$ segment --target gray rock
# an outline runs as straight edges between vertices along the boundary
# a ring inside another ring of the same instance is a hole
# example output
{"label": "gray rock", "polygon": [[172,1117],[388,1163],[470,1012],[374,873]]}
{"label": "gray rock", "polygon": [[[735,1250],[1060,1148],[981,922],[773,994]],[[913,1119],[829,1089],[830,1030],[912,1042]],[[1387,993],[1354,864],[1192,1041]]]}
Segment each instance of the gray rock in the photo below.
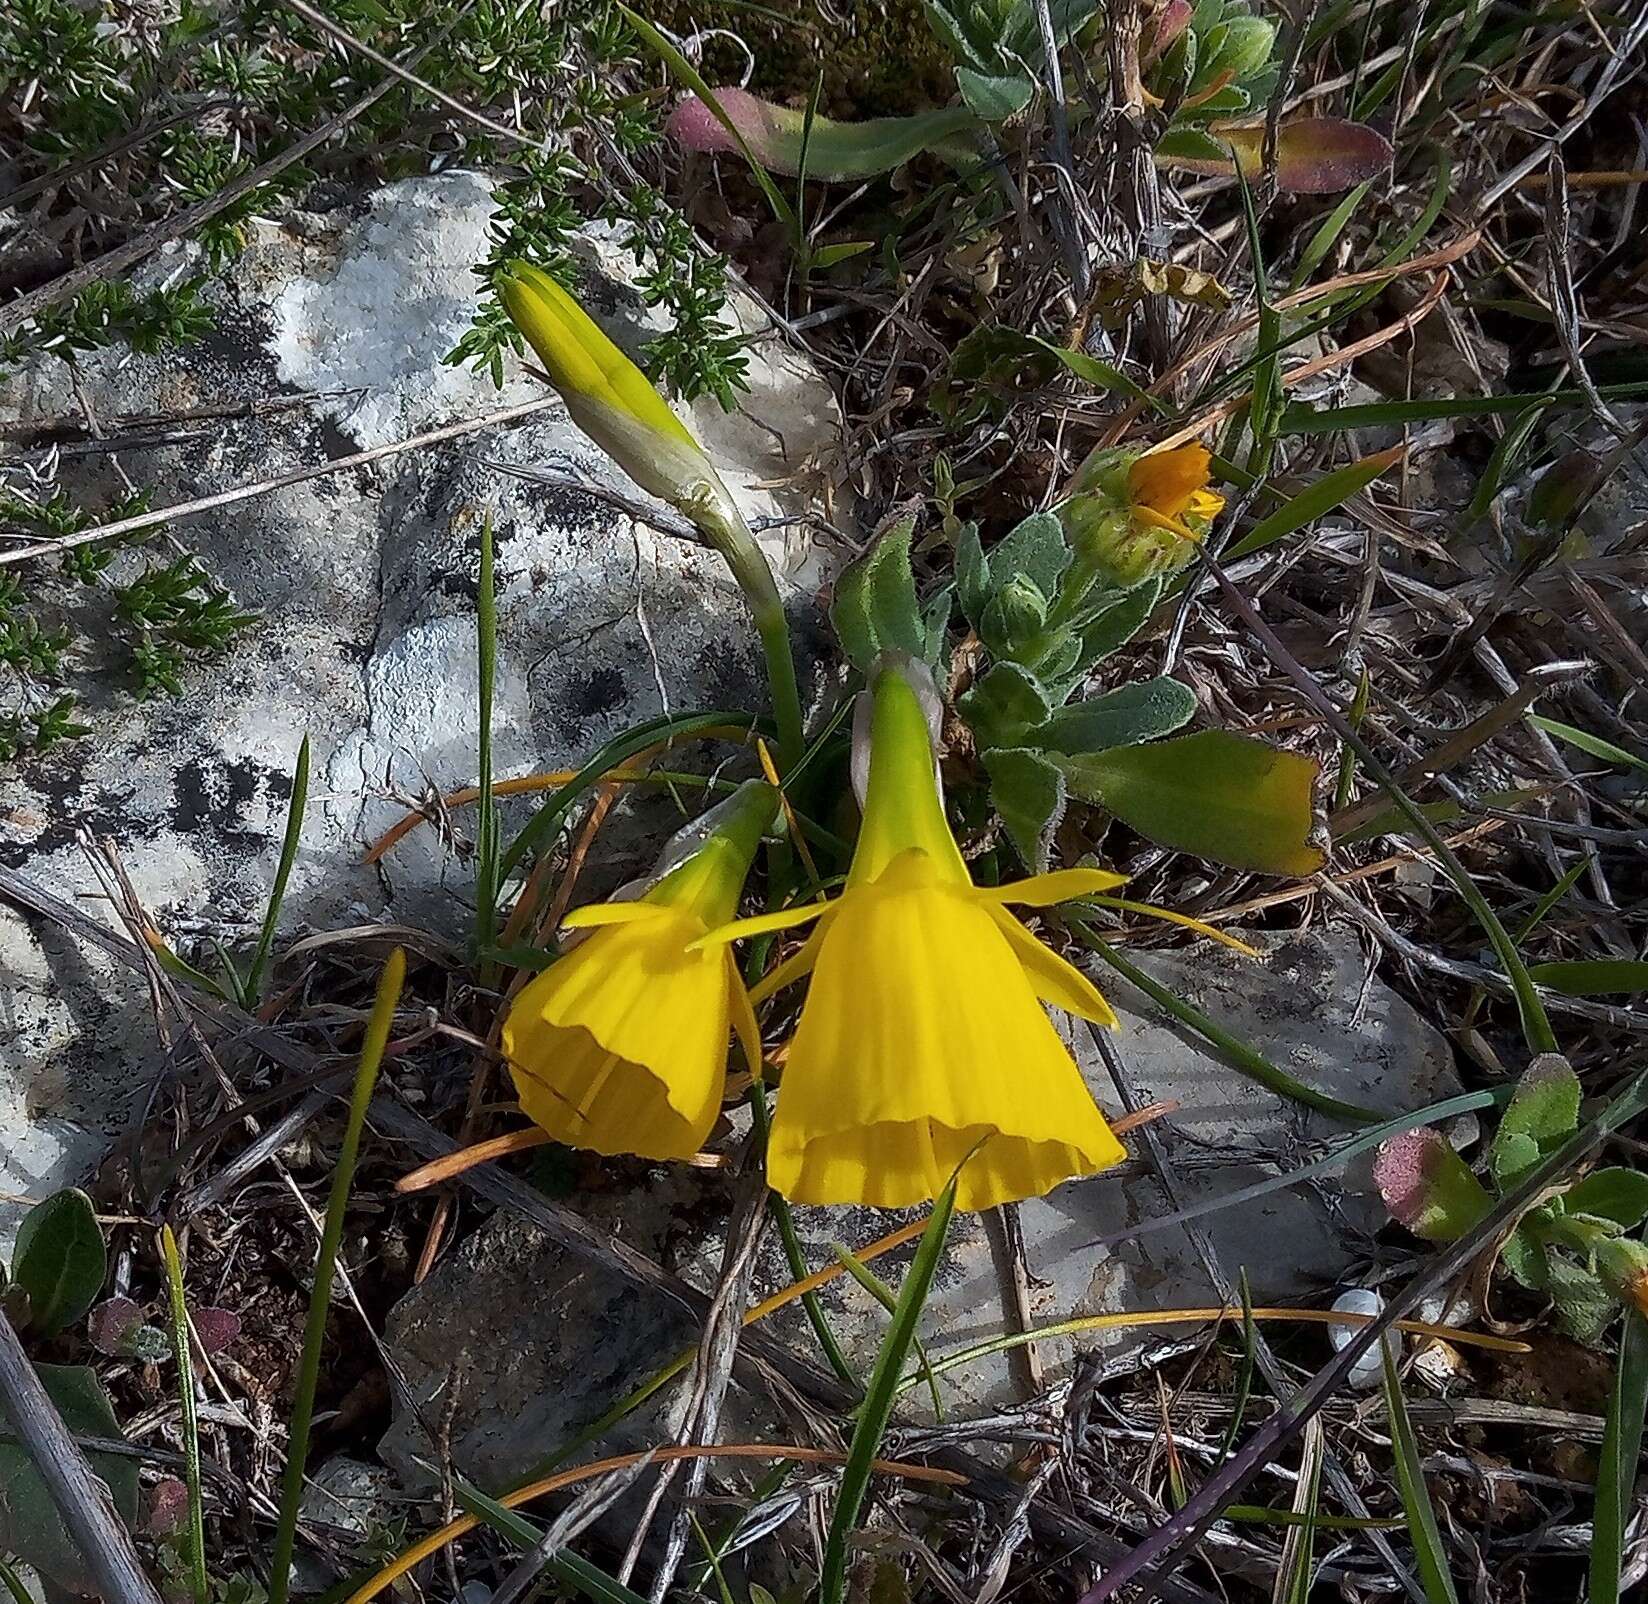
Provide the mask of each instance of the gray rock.
{"label": "gray rock", "polygon": [[[392,1534],[397,1524],[403,1525],[408,1509],[391,1471],[383,1467],[340,1455],[327,1461],[307,1478],[299,1509],[303,1526],[320,1534],[339,1555],[353,1551],[381,1549],[394,1541]],[[293,1591],[301,1595],[322,1592],[347,1573],[345,1569],[322,1561],[314,1551],[303,1545],[293,1559]]]}
{"label": "gray rock", "polygon": [[[457,1255],[404,1300],[390,1320],[389,1341],[431,1402],[459,1352],[467,1355],[472,1377],[459,1400],[453,1454],[461,1467],[502,1480],[519,1476],[657,1368],[693,1334],[652,1301],[572,1261],[516,1220],[495,1214]],[[1458,1092],[1447,1041],[1381,980],[1368,977],[1356,938],[1336,933],[1285,940],[1258,963],[1203,944],[1188,952],[1138,954],[1137,963],[1300,1079],[1337,1097],[1396,1114]],[[1127,1166],[1019,1206],[1030,1321],[1038,1326],[1080,1317],[1221,1303],[1185,1226],[1129,1237],[1143,1223],[1174,1211],[1134,1134]],[[1129,987],[1097,976],[1123,1016],[1114,1042],[1138,1102],[1176,1102],[1177,1109],[1154,1126],[1187,1204],[1223,1195],[1303,1161],[1307,1144],[1346,1134],[1344,1126],[1290,1104],[1216,1061]],[[1231,1283],[1245,1266],[1257,1301],[1326,1300],[1367,1250],[1384,1215],[1360,1165],[1349,1176],[1267,1196],[1201,1221]],[[725,1187],[703,1171],[653,1170],[650,1185],[626,1179],[586,1201],[593,1215],[707,1291],[721,1258]],[[1011,1263],[997,1218],[958,1215],[921,1334],[933,1359],[1012,1332]],[[986,1415],[1022,1400],[1028,1376],[1019,1364],[1000,1354],[943,1373],[940,1384],[949,1418]],[[797,1209],[795,1222],[811,1269],[831,1262],[836,1241],[857,1250],[914,1216],[870,1210]],[[887,1322],[882,1306],[845,1276],[821,1291],[825,1313],[855,1370],[868,1374]],[[1052,1385],[1066,1376],[1078,1347],[1124,1364],[1130,1352],[1193,1328],[1119,1328],[1038,1342],[1042,1380]],[[1102,1106],[1121,1109],[1114,1083],[1084,1026],[1072,1043]],[[803,1311],[795,1304],[770,1317],[765,1328],[805,1351],[817,1350]],[[756,1286],[763,1296],[791,1280],[776,1242],[765,1251]],[[733,1414],[753,1437],[773,1428],[764,1402],[744,1397]],[[416,1428],[403,1417],[385,1440],[384,1455],[399,1465]],[[915,1250],[909,1245],[875,1262],[876,1273],[896,1285]],[[927,1418],[924,1388],[907,1403],[907,1419]],[[644,1422],[623,1442],[645,1441]]]}
{"label": "gray rock", "polygon": [[[111,838],[160,929],[186,949],[255,932],[273,871],[298,745],[306,730],[314,743],[311,802],[286,908],[288,931],[392,917],[442,930],[462,925],[468,876],[433,829],[420,830],[375,871],[361,865],[361,848],[427,790],[473,782],[476,750],[474,599],[480,521],[490,511],[496,530],[500,628],[496,726],[499,775],[575,765],[616,730],[666,709],[752,704],[764,694],[741,600],[713,552],[656,534],[582,491],[524,482],[489,464],[568,470],[634,492],[554,407],[517,426],[305,482],[176,525],[176,535],[260,622],[221,663],[191,673],[183,700],[136,703],[112,691],[106,662],[77,663],[73,682],[97,724],[95,737],[0,779],[0,860],[72,900],[95,885],[74,841],[80,827]],[[119,416],[236,404],[247,414],[201,425],[185,444],[120,454],[123,467],[165,507],[533,399],[542,387],[516,376],[504,388],[441,360],[470,318],[475,264],[488,254],[489,185],[475,174],[453,172],[389,185],[350,209],[256,225],[251,245],[217,289],[221,329],[197,347],[152,357],[112,348],[80,359],[81,389],[107,430]],[[147,1008],[131,977],[0,911],[0,1193],[40,1195],[94,1163],[157,1072]],[[731,308],[751,336],[751,393],[739,415],[699,402],[690,416],[750,518],[792,517],[807,509],[839,428],[828,387],[766,327],[756,304],[739,294]],[[656,326],[629,282],[635,267],[604,228],[583,235],[587,297],[621,342],[636,347]],[[82,420],[65,364],[48,357],[0,378],[0,423],[21,431]],[[766,537],[805,640],[817,612],[820,558],[781,530]],[[107,455],[65,456],[59,480],[76,497],[119,490]],[[151,270],[160,278],[190,266],[178,249]],[[0,1237],[15,1226],[15,1211],[0,1204]],[[114,574],[130,575],[138,558],[123,553]]]}

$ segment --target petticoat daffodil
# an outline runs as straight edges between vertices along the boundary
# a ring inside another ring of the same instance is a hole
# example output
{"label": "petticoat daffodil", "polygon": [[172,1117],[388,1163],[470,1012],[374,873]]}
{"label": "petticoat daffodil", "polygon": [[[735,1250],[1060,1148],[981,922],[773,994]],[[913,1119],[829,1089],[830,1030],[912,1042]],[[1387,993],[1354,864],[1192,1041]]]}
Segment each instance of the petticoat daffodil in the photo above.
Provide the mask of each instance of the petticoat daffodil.
{"label": "petticoat daffodil", "polygon": [[1043,1001],[1110,1027],[1116,1015],[1088,979],[1036,940],[1008,910],[1009,905],[1045,906],[1117,885],[1123,877],[1093,869],[1067,869],[998,888],[974,886],[947,823],[938,787],[920,667],[904,661],[882,668],[874,681],[869,763],[861,829],[843,894],[833,902],[739,922],[711,935],[709,945],[817,918],[818,923],[802,950],[767,977],[752,995],[757,1002],[811,971],[810,989],[784,1068],[766,1154],[769,1184],[790,1200],[813,1204],[911,1205],[936,1196],[961,1164],[956,1206],[972,1210],[1045,1193],[1068,1178],[1103,1170],[1125,1156],[1043,1008]]}
{"label": "petticoat daffodil", "polygon": [[750,782],[722,805],[705,840],[638,900],[591,905],[569,913],[563,925],[593,933],[526,986],[509,1009],[501,1034],[502,1046],[524,1113],[558,1141],[606,1154],[627,1153],[660,1160],[687,1158],[702,1146],[722,1105],[730,1030],[736,1033],[753,1067],[760,1065],[759,1035],[749,997],[728,946],[699,946],[700,938],[732,918],[761,835],[775,817],[776,793],[762,782]]}

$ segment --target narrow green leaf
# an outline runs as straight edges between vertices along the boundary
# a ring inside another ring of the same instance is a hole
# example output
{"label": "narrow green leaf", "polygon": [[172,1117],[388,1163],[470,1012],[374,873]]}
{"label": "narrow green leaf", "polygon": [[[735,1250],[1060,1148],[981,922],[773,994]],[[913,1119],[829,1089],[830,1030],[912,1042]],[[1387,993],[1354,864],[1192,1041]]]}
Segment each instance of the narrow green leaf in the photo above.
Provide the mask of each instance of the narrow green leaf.
{"label": "narrow green leaf", "polygon": [[874,1462],[891,1416],[903,1367],[944,1248],[955,1199],[954,1176],[937,1199],[905,1280],[860,1408],[827,1537],[819,1584],[819,1604],[843,1604],[847,1575],[848,1544],[859,1517]]}
{"label": "narrow green leaf", "polygon": [[96,1301],[107,1273],[106,1249],[90,1198],[80,1189],[66,1188],[41,1201],[26,1213],[17,1233],[12,1260],[12,1281],[29,1296],[29,1331],[41,1337],[55,1336],[82,1317]]}
{"label": "narrow green leaf", "polygon": [[[1081,919],[1066,915],[1064,921],[1078,939],[1165,1011],[1207,1041],[1231,1068],[1283,1097],[1337,1119],[1356,1124],[1379,1122],[1381,1115],[1363,1106],[1342,1101],[1299,1081],[1127,959]],[[1336,1164],[1362,1146],[1358,1143],[1338,1150],[1330,1162]]]}
{"label": "narrow green leaf", "polygon": [[210,1596],[206,1560],[200,1450],[189,1323],[181,1262],[174,1233],[169,1225],[162,1225],[161,1242],[169,1295],[172,1349],[177,1374],[189,1507],[188,1561],[195,1604],[206,1604]]}
{"label": "narrow green leaf", "polygon": [[1057,345],[1038,336],[1027,336],[1032,343],[1054,357],[1071,373],[1105,391],[1123,394],[1134,400],[1157,404],[1156,398],[1150,396],[1136,383],[1112,365],[1092,356]]}
{"label": "narrow green leaf", "polygon": [[1365,180],[1342,198],[1315,232],[1302,251],[1291,281],[1291,289],[1296,290],[1306,283],[1312,274],[1334,247],[1371,185],[1372,180]]}
{"label": "narrow green leaf", "polygon": [[793,211],[752,149],[744,134],[698,71],[663,33],[621,1],[618,8],[643,42],[653,50],[672,72],[713,114],[745,158],[754,179],[779,221],[794,239],[796,221]]}
{"label": "narrow green leaf", "polygon": [[1524,716],[1533,726],[1550,735],[1605,761],[1634,769],[1648,775],[1648,760],[1641,757],[1613,743],[1574,726],[1531,712]]}
{"label": "narrow green leaf", "polygon": [[827,244],[813,249],[808,258],[809,265],[813,270],[823,271],[874,249],[874,240],[854,240]]}
{"label": "narrow green leaf", "polygon": [[1418,1445],[1407,1410],[1395,1362],[1388,1345],[1380,1344],[1384,1371],[1384,1387],[1390,1425],[1397,1481],[1408,1520],[1420,1578],[1430,1604],[1458,1604],[1443,1540],[1425,1481]]}
{"label": "narrow green leaf", "polygon": [[1573,997],[1585,997],[1635,993],[1648,990],[1648,961],[1624,959],[1598,959],[1549,962],[1530,965],[1529,974],[1536,983]]}
{"label": "narrow green leaf", "polygon": [[[1284,435],[1304,435],[1453,418],[1520,412],[1527,408],[1585,401],[1584,392],[1572,388],[1544,392],[1383,402],[1320,409],[1308,403],[1291,403],[1280,417],[1279,432]],[[1605,399],[1630,399],[1648,393],[1648,382],[1599,387]]]}
{"label": "narrow green leaf", "polygon": [[1229,562],[1266,548],[1296,531],[1309,525],[1364,489],[1405,456],[1406,447],[1398,446],[1369,456],[1322,476],[1261,521],[1230,547],[1223,560]]}
{"label": "narrow green leaf", "polygon": [[1305,875],[1322,867],[1326,855],[1308,839],[1313,826],[1312,795],[1318,767],[1312,760],[1226,731],[1208,730],[1151,744],[1059,761],[1072,794],[1101,805],[1149,840],[1241,868],[1274,874]]}
{"label": "narrow green leaf", "polygon": [[300,844],[310,776],[310,741],[306,733],[301,742],[296,764],[281,851],[257,946],[241,986],[241,1005],[250,1011],[261,1001],[261,987],[297,851]]}
{"label": "narrow green leaf", "polygon": [[286,1604],[292,1577],[292,1563],[308,1446],[337,1256],[367,1111],[388,1041],[405,976],[405,955],[399,947],[392,950],[378,982],[372,1013],[367,1024],[319,1244],[290,1421],[279,1514],[272,1551],[269,1604]]}
{"label": "narrow green leaf", "polygon": [[[646,1604],[645,1598],[567,1548],[563,1548],[546,1562],[546,1568],[596,1604]],[[453,1476],[454,1499],[469,1513],[525,1549],[533,1547],[546,1535],[538,1526],[494,1499],[461,1476]]]}
{"label": "narrow green leaf", "polygon": [[1648,1412],[1648,1323],[1639,1312],[1627,1311],[1622,1331],[1600,1456],[1590,1552],[1588,1604],[1619,1604],[1622,1596],[1626,1528],[1630,1520],[1643,1443],[1645,1416]]}
{"label": "narrow green leaf", "polygon": [[478,669],[477,702],[478,761],[476,847],[476,873],[474,941],[478,953],[491,948],[496,940],[499,850],[498,820],[493,789],[493,719],[495,688],[497,630],[493,528],[490,508],[482,519],[477,598],[477,647]]}

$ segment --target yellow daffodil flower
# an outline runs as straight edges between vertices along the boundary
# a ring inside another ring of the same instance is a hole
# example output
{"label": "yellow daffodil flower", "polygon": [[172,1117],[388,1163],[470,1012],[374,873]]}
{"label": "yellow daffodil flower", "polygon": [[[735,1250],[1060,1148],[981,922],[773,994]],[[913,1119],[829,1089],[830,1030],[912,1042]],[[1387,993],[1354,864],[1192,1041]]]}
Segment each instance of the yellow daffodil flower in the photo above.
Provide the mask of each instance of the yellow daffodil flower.
{"label": "yellow daffodil flower", "polygon": [[760,1064],[759,1034],[749,998],[729,946],[698,946],[704,936],[733,917],[761,835],[775,817],[776,793],[763,782],[751,782],[722,805],[705,840],[638,900],[593,905],[571,912],[563,924],[593,933],[526,985],[509,1009],[502,1030],[502,1046],[524,1113],[559,1141],[607,1154],[628,1153],[652,1159],[681,1159],[698,1151],[710,1132],[723,1100],[729,1032],[736,1032],[753,1069]]}
{"label": "yellow daffodil flower", "polygon": [[1069,869],[998,887],[974,887],[947,823],[935,773],[921,667],[901,662],[881,669],[874,683],[869,765],[860,833],[843,895],[831,902],[739,922],[712,934],[706,946],[815,919],[819,921],[801,952],[778,967],[752,994],[758,1002],[811,971],[810,988],[778,1091],[767,1154],[769,1184],[788,1199],[813,1204],[911,1205],[936,1196],[960,1165],[957,1205],[971,1210],[1045,1193],[1067,1179],[1113,1166],[1124,1154],[1042,1006],[1044,1001],[1110,1027],[1115,1013],[1087,978],[1040,943],[1008,910],[1010,905],[1045,906],[1120,884],[1121,876],[1093,869]]}
{"label": "yellow daffodil flower", "polygon": [[1112,449],[1095,452],[1076,474],[1071,497],[1059,512],[1079,557],[1110,585],[1131,586],[1157,574],[1171,574],[1187,564],[1225,499],[1210,489],[1210,453],[1197,442],[1148,454]]}

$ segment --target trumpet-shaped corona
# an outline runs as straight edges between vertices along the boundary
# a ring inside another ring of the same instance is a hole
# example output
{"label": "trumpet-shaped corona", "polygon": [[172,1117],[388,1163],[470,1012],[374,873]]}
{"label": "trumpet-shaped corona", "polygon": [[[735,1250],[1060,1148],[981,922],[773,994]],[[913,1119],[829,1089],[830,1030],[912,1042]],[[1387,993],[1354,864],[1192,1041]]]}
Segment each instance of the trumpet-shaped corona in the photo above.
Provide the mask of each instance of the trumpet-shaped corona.
{"label": "trumpet-shaped corona", "polygon": [[736,793],[704,842],[638,900],[593,905],[573,912],[564,923],[592,934],[523,988],[504,1020],[501,1042],[524,1113],[557,1140],[606,1154],[627,1153],[658,1160],[688,1158],[704,1144],[723,1100],[729,1032],[736,1032],[752,1067],[759,1066],[759,1036],[750,1001],[729,946],[699,946],[701,938],[733,916],[760,836],[773,819],[777,799],[771,788],[757,781]]}
{"label": "trumpet-shaped corona", "polygon": [[911,664],[884,667],[876,678],[863,823],[843,895],[831,903],[740,922],[713,934],[707,945],[816,918],[818,922],[801,952],[774,971],[753,994],[757,1001],[810,972],[810,988],[785,1065],[768,1143],[768,1180],[774,1189],[796,1202],[897,1207],[934,1198],[959,1168],[957,1206],[971,1210],[1042,1194],[1067,1179],[1105,1169],[1124,1155],[1043,1006],[1044,1001],[1110,1027],[1116,1018],[1091,981],[1036,940],[1008,910],[1011,904],[1043,906],[1116,886],[1123,877],[1092,869],[1064,870],[996,888],[974,886],[948,826],[935,779],[930,728]]}

